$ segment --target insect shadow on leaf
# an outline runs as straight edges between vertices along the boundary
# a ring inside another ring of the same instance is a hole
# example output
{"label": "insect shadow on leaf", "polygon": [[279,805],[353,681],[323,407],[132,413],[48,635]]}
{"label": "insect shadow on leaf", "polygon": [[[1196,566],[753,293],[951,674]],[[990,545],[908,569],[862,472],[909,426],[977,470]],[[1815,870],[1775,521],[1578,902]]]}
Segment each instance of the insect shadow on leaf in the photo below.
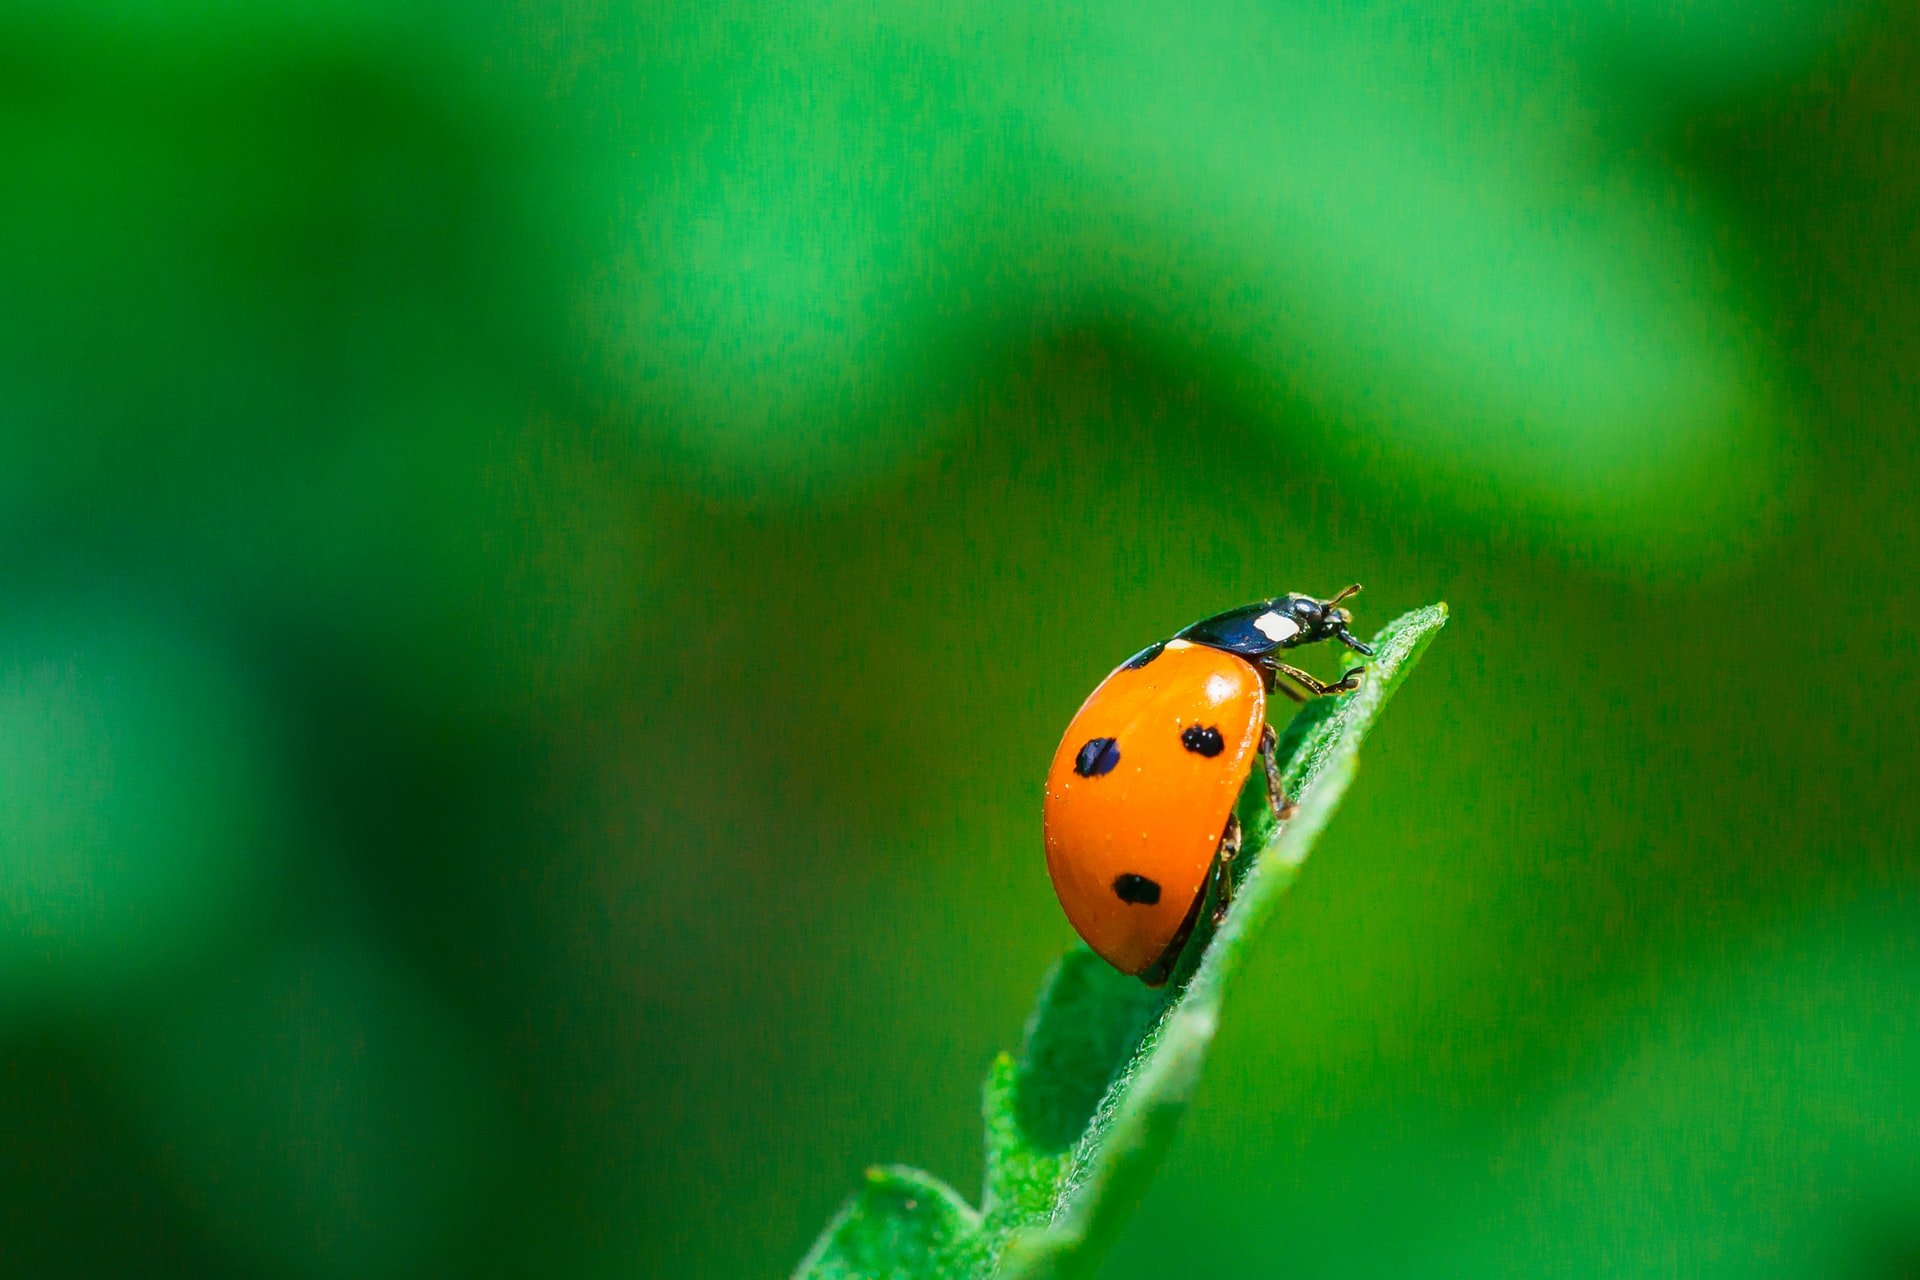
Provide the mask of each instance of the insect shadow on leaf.
{"label": "insect shadow on leaf", "polygon": [[1167,995],[1117,971],[1088,950],[1077,949],[1064,956],[1050,973],[1026,1030],[1014,1100],[1016,1121],[1033,1147],[1053,1154],[1064,1150],[1080,1139],[1114,1076],[1127,1063],[1167,999]]}

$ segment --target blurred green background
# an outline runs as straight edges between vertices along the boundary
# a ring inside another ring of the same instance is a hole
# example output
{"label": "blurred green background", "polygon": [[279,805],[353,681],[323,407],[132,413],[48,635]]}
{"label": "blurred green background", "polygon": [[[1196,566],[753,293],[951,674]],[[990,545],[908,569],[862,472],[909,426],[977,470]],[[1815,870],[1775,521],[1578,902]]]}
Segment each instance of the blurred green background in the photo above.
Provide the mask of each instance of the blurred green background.
{"label": "blurred green background", "polygon": [[784,1274],[871,1161],[919,1163],[972,1193],[980,1172],[977,1084],[1071,934],[1051,895],[1037,841],[1043,767],[1077,703],[1118,658],[1200,616],[1269,593],[1363,581],[1362,626],[1446,598],[1455,618],[1370,745],[1361,781],[1236,993],[1197,1105],[1105,1275],[1890,1277],[1920,1275],[1920,788],[1915,787],[1920,351],[1920,15],[1909,6],[1742,0],[1260,5],[488,3],[9,2],[0,17],[0,1275],[38,1277],[746,1277]]}

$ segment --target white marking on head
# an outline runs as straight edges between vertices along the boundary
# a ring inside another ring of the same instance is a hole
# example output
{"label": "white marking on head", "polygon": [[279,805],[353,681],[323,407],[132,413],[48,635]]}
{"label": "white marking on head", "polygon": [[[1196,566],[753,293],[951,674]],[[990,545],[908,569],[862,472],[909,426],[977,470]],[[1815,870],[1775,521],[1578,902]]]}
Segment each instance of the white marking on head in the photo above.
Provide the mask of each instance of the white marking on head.
{"label": "white marking on head", "polygon": [[1253,626],[1269,639],[1277,644],[1282,643],[1300,633],[1301,628],[1297,621],[1270,610],[1254,620]]}

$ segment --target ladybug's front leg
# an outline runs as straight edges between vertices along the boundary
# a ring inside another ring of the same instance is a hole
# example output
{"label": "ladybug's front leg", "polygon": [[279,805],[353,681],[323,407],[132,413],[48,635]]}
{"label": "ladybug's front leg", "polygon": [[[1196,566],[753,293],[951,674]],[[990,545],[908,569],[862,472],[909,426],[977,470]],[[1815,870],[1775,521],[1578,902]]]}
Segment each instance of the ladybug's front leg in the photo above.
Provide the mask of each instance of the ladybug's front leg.
{"label": "ladybug's front leg", "polygon": [[1297,812],[1297,806],[1284,793],[1280,766],[1277,760],[1277,735],[1271,724],[1263,724],[1259,749],[1266,775],[1268,804],[1276,822],[1285,822]]}
{"label": "ladybug's front leg", "polygon": [[1347,671],[1339,682],[1328,685],[1310,674],[1290,665],[1275,661],[1270,664],[1275,672],[1295,681],[1311,695],[1317,697],[1353,691],[1358,688],[1365,667],[1355,667]]}

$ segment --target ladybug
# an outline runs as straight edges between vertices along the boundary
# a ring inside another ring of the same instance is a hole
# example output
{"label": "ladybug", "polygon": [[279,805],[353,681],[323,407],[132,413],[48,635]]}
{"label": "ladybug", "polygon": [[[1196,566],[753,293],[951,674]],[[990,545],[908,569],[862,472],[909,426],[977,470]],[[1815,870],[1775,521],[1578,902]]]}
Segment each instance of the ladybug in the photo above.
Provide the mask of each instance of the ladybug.
{"label": "ladybug", "polygon": [[1355,667],[1331,685],[1279,660],[1282,651],[1332,639],[1367,657],[1374,651],[1350,635],[1351,615],[1338,605],[1361,589],[1356,583],[1326,601],[1295,592],[1203,619],[1124,661],[1093,691],[1070,723],[1048,770],[1044,809],[1044,841],[1049,874],[1069,921],[1089,946],[1115,967],[1156,987],[1165,982],[1194,925],[1210,882],[1217,890],[1216,924],[1223,918],[1232,890],[1230,867],[1242,844],[1236,804],[1258,755],[1264,768],[1268,803],[1277,822],[1295,812],[1282,788],[1275,727],[1267,720],[1267,698],[1276,692],[1296,702],[1357,689],[1363,668]]}

